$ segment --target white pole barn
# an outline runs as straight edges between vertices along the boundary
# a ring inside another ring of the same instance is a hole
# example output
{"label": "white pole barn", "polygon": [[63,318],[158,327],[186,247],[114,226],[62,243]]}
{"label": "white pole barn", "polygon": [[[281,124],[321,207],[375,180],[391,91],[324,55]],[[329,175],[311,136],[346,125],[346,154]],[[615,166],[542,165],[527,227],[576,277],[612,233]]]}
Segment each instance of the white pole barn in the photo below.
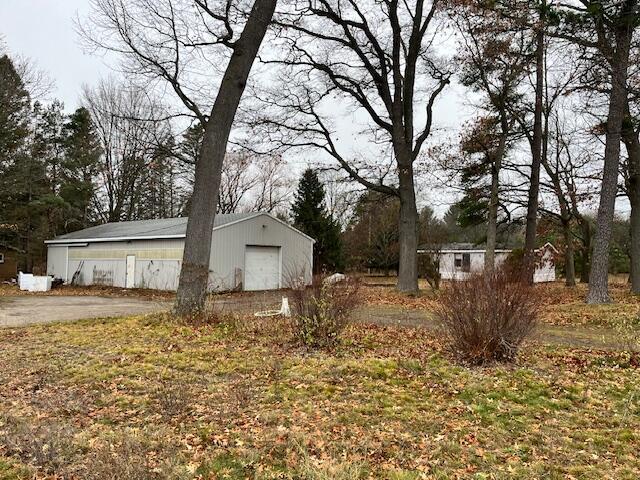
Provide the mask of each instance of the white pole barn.
{"label": "white pole barn", "polygon": [[[181,267],[187,219],[183,218],[110,223],[63,235],[47,241],[47,274],[68,283],[73,282],[80,285],[103,285],[127,288],[145,288],[176,291]],[[268,290],[284,288],[294,281],[310,283],[312,278],[314,239],[268,213],[216,214],[210,263],[209,287],[210,291],[255,290]]]}

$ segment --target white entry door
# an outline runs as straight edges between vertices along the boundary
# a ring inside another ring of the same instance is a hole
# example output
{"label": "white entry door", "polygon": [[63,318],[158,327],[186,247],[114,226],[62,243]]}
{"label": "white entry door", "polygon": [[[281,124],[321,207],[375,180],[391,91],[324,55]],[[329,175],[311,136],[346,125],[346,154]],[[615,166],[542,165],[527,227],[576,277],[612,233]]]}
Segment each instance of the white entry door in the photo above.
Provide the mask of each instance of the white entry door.
{"label": "white entry door", "polygon": [[245,263],[244,290],[250,291],[267,290],[274,290],[280,288],[280,247],[264,246],[247,246],[245,253]]}
{"label": "white entry door", "polygon": [[134,255],[127,255],[126,260],[126,271],[125,288],[135,288],[135,273],[136,259]]}

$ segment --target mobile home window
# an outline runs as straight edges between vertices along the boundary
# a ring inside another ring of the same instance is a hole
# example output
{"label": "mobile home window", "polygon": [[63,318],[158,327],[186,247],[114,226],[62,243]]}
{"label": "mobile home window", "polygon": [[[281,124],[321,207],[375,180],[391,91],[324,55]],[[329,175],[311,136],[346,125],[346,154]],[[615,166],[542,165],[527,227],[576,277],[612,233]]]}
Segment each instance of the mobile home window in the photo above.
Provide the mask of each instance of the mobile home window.
{"label": "mobile home window", "polygon": [[471,268],[471,257],[470,253],[458,253],[454,255],[454,264],[456,269],[465,272],[470,272]]}
{"label": "mobile home window", "polygon": [[463,272],[470,272],[471,270],[471,254],[469,253],[466,253],[462,254],[462,268]]}

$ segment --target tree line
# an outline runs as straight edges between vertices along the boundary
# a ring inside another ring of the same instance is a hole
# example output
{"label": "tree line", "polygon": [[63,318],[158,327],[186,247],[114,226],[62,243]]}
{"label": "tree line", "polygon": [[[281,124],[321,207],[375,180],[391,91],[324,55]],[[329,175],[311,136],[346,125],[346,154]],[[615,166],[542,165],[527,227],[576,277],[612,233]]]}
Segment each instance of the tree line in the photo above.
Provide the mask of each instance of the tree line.
{"label": "tree line", "polygon": [[[195,168],[204,130],[198,125],[187,128],[182,134],[176,134],[174,125],[166,118],[165,108],[140,88],[110,79],[82,92],[81,107],[70,113],[65,113],[63,104],[56,100],[45,102],[34,97],[35,92],[20,66],[7,53],[0,58],[0,230],[0,243],[20,252],[20,268],[29,271],[44,271],[46,258],[44,240],[101,223],[188,216]],[[217,203],[217,211],[223,213],[257,210],[283,214],[288,207],[292,180],[279,155],[258,156],[237,150],[226,155],[222,184]]]}

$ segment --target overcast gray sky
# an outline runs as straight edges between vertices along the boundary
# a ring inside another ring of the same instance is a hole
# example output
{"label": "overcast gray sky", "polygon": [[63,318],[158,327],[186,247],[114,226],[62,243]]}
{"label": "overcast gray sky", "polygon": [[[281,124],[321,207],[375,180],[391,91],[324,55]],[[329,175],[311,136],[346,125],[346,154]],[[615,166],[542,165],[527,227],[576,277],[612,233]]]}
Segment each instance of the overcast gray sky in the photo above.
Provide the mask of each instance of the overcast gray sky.
{"label": "overcast gray sky", "polygon": [[[75,19],[85,17],[89,12],[89,0],[0,0],[0,34],[11,54],[28,57],[55,82],[55,88],[50,97],[64,101],[67,112],[78,107],[82,84],[95,85],[100,78],[113,74],[108,61],[98,54],[84,53],[74,27]],[[436,119],[439,135],[448,136],[455,135],[464,121],[471,117],[473,110],[469,106],[465,90],[458,85],[452,85],[435,106]],[[452,196],[440,191],[436,194],[428,192],[429,188],[418,188],[420,196],[428,197],[427,203],[432,203],[440,213],[452,200]],[[335,112],[344,124],[349,124],[352,120],[346,112]],[[116,67],[117,58],[110,58],[111,66]],[[625,213],[628,209],[623,207],[619,210]],[[301,155],[297,160],[307,158]]]}
{"label": "overcast gray sky", "polygon": [[[75,19],[86,17],[90,10],[89,0],[0,0],[0,33],[11,54],[28,57],[55,82],[55,88],[50,97],[63,101],[68,112],[78,107],[82,84],[95,85],[100,78],[115,73],[110,67],[117,67],[117,58],[104,58],[98,54],[84,52],[75,29]],[[440,135],[449,135],[458,130],[463,121],[468,118],[469,110],[465,105],[464,91],[458,86],[451,86],[436,105],[436,127],[440,127]],[[355,128],[350,113],[336,111],[337,121],[346,132]],[[307,154],[288,159],[301,168],[306,162]],[[430,196],[423,191],[419,188],[419,197]],[[345,144],[350,144],[347,133]],[[451,199],[447,199],[444,204],[448,204]]]}
{"label": "overcast gray sky", "polygon": [[55,83],[55,89],[51,96],[64,102],[67,110],[71,110],[77,107],[82,84],[93,84],[102,76],[108,75],[110,71],[100,56],[85,54],[79,44],[74,26],[76,15],[86,15],[89,9],[89,0],[0,0],[0,34],[12,54],[25,56],[33,60],[39,68],[45,71]]}
{"label": "overcast gray sky", "polygon": [[[12,54],[25,56],[33,60],[39,68],[45,71],[57,85],[51,96],[64,101],[68,111],[78,106],[79,95],[83,84],[95,84],[98,79],[112,73],[108,62],[98,54],[86,53],[81,47],[74,25],[76,17],[84,18],[89,12],[89,0],[0,0],[0,33]],[[454,128],[459,121],[460,110],[464,110],[460,89],[451,88],[440,102],[438,115],[440,127]],[[116,67],[117,58],[110,58],[111,66]]]}

